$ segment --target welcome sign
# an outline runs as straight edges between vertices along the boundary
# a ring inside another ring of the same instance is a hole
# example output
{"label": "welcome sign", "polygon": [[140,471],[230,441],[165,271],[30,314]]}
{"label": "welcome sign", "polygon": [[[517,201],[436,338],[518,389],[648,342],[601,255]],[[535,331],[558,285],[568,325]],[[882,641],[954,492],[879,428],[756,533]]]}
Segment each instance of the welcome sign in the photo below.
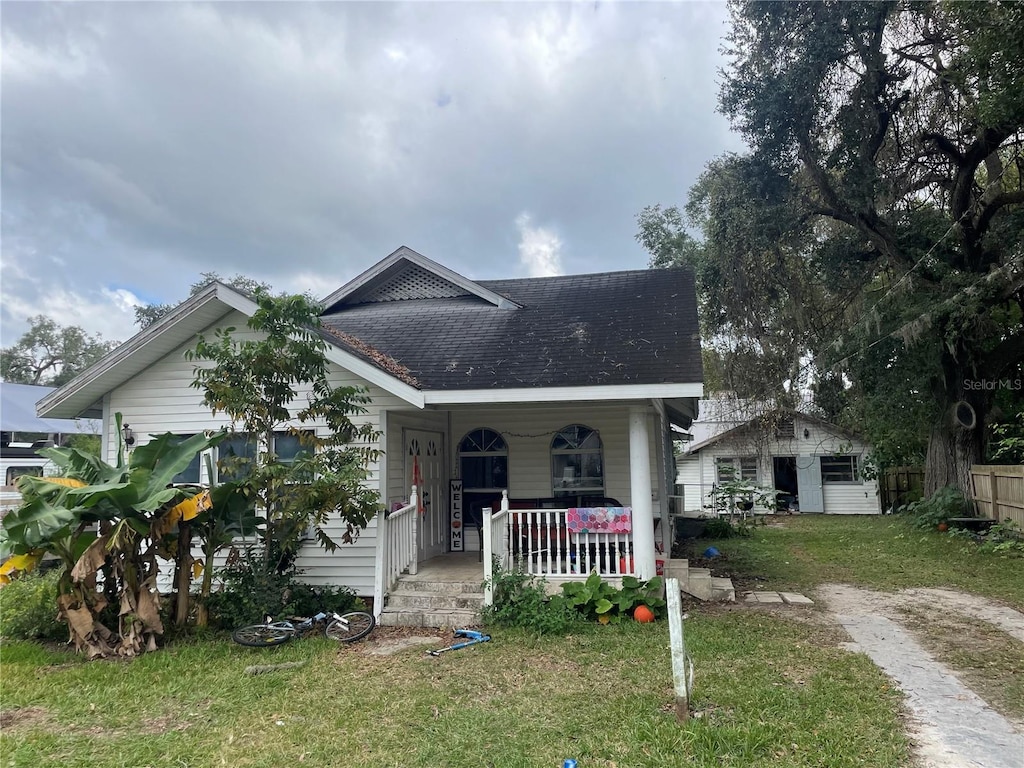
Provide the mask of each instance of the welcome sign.
{"label": "welcome sign", "polygon": [[452,479],[450,483],[450,493],[451,501],[450,506],[451,514],[450,531],[450,550],[454,552],[464,551],[463,481]]}

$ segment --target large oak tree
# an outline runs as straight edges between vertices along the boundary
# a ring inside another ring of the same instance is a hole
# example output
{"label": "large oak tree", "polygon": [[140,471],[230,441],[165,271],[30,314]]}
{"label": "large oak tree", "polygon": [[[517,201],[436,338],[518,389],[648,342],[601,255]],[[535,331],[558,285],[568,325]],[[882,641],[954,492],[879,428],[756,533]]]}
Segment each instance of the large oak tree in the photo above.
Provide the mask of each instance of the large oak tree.
{"label": "large oak tree", "polygon": [[681,230],[657,208],[642,213],[640,238],[662,262],[659,247],[675,238],[681,259],[695,265],[706,289],[705,330],[769,368],[778,386],[809,369],[840,398],[836,405],[911,438],[923,420],[927,432],[926,491],[948,485],[969,488],[968,466],[982,459],[993,403],[1019,378],[1024,351],[1021,317],[1024,310],[1024,158],[1024,3],[824,2],[734,2],[719,106],[749,145],[749,154],[716,159],[692,192],[688,213],[705,238],[698,248],[680,240]]}

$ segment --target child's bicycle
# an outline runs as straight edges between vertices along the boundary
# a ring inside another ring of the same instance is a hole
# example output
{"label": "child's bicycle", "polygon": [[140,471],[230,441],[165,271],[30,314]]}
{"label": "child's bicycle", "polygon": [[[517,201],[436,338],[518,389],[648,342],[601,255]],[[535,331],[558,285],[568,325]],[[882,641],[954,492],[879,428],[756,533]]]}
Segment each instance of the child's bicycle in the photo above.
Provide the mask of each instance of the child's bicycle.
{"label": "child's bicycle", "polygon": [[343,614],[319,612],[313,617],[273,621],[270,616],[265,617],[264,623],[246,626],[235,630],[232,634],[232,640],[242,645],[252,647],[263,647],[280,645],[297,636],[309,634],[323,624],[326,637],[344,643],[354,642],[366,636],[374,629],[376,622],[372,614],[361,611],[354,611]]}

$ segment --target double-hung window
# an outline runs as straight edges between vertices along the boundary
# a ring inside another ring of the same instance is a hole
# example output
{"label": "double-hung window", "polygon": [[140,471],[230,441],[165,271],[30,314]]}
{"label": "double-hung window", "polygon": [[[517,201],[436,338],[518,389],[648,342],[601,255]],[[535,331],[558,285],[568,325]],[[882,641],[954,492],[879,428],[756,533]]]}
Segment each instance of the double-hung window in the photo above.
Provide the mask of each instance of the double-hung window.
{"label": "double-hung window", "polygon": [[716,458],[716,478],[718,483],[730,482],[736,480],[747,481],[757,483],[757,457],[739,457],[737,458]]}
{"label": "double-hung window", "polygon": [[[226,482],[243,479],[249,474],[258,454],[258,443],[250,433],[234,433],[219,444],[218,466],[221,480]],[[273,433],[273,443],[270,447],[279,463],[289,465],[293,464],[304,455],[310,455],[314,450],[307,435],[311,437],[311,431],[300,434],[282,431]]]}
{"label": "double-hung window", "polygon": [[842,455],[840,456],[823,456],[820,460],[822,483],[860,483],[857,456],[851,455]]}
{"label": "double-hung window", "polygon": [[[171,482],[174,484],[187,484],[198,485],[201,481],[201,472],[203,451],[200,451],[195,454],[187,467],[172,478]],[[175,435],[175,445],[187,440],[194,436],[193,434],[182,434],[180,435]]]}

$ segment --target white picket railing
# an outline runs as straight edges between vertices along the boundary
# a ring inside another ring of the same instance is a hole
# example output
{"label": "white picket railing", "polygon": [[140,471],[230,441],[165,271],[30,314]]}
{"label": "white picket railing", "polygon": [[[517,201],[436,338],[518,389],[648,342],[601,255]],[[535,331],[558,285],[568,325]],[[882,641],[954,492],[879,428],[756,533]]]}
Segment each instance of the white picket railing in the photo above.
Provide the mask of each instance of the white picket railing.
{"label": "white picket railing", "polygon": [[378,514],[376,548],[373,612],[379,618],[387,595],[404,571],[414,576],[418,570],[418,540],[417,487],[412,485],[409,504],[391,513]]}
{"label": "white picket railing", "polygon": [[506,491],[498,513],[485,508],[483,517],[485,592],[485,605],[492,604],[491,586],[495,562],[502,569],[514,569],[554,582],[580,580],[596,569],[604,578],[617,579],[627,575],[636,576],[632,533],[577,533],[569,531],[566,524],[567,509],[509,510]]}
{"label": "white picket railing", "polygon": [[508,521],[509,509],[508,493],[506,489],[502,494],[501,505],[497,513],[493,513],[490,507],[484,509],[482,525],[484,558],[484,605],[493,605],[493,582],[495,565],[504,570],[511,569],[511,552]]}
{"label": "white picket railing", "polygon": [[522,571],[545,578],[561,579],[588,573],[596,569],[599,573],[613,577],[635,574],[632,535],[628,533],[571,533],[566,526],[567,509],[536,509],[532,510],[511,510],[510,515],[510,530],[515,558]]}

